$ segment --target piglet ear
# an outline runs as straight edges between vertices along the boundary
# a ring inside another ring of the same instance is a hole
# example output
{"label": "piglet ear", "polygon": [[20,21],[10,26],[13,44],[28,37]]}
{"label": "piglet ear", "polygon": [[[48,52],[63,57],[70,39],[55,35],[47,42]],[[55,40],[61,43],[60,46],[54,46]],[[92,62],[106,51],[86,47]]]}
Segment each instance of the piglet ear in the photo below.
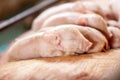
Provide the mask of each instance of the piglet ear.
{"label": "piglet ear", "polygon": [[60,40],[61,42],[60,37],[58,34],[54,33],[47,33],[44,35],[44,39],[50,43],[54,45],[60,45]]}
{"label": "piglet ear", "polygon": [[93,44],[92,42],[89,42],[88,47],[87,45],[86,51],[88,51],[92,48]]}
{"label": "piglet ear", "polygon": [[86,38],[81,32],[79,29],[79,35],[78,40],[80,41],[79,45],[79,49],[83,51],[83,52],[87,52],[93,47],[93,43]]}

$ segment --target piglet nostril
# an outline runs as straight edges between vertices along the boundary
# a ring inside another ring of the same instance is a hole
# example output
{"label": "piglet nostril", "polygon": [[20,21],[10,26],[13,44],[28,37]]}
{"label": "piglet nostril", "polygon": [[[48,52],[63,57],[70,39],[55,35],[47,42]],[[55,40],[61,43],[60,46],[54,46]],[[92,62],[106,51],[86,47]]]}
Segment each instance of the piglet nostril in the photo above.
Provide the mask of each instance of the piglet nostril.
{"label": "piglet nostril", "polygon": [[60,42],[60,37],[56,35],[55,35],[53,36],[52,37],[51,42],[55,45],[60,46],[61,40]]}

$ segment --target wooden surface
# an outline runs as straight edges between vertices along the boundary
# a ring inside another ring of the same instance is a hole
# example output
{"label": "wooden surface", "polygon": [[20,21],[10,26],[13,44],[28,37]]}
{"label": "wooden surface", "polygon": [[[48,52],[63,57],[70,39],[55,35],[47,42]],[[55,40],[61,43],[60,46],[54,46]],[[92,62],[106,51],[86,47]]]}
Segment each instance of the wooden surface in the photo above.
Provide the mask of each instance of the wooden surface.
{"label": "wooden surface", "polygon": [[0,80],[120,80],[120,49],[115,49],[117,50],[112,50],[108,52],[104,53],[99,53],[87,54],[76,56],[68,56],[52,58],[44,58],[28,60],[19,61],[7,63],[7,64],[0,66]]}

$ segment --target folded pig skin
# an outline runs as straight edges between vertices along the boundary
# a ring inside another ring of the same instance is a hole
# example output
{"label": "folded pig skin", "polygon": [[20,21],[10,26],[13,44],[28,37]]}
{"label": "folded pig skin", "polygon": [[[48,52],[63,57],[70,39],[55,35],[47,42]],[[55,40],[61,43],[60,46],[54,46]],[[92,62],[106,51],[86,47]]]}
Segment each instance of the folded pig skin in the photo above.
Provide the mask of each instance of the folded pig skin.
{"label": "folded pig skin", "polygon": [[60,26],[49,29],[45,31],[43,31],[37,32],[32,35],[30,34],[29,36],[22,38],[18,40],[10,46],[10,48],[6,51],[6,55],[7,54],[9,59],[7,60],[11,60],[14,59],[12,60],[26,59],[40,57],[51,57],[65,55],[72,55],[76,53],[76,52],[79,53],[89,52],[90,48],[92,47],[93,43],[91,42],[83,36],[83,34],[79,31],[80,30],[76,27],[77,28],[73,27],[77,25],[62,25],[64,26]]}

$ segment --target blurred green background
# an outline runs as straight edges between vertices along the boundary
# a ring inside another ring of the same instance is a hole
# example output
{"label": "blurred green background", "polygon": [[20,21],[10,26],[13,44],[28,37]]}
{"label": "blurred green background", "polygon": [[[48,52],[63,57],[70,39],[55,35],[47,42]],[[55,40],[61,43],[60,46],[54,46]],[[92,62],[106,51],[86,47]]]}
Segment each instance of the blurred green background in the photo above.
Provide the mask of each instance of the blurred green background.
{"label": "blurred green background", "polygon": [[21,34],[28,30],[28,26],[24,23],[22,22],[18,22],[20,23],[17,23],[4,30],[0,31],[0,53],[4,51],[8,46],[9,43]]}
{"label": "blurred green background", "polygon": [[[23,11],[33,6],[39,2],[41,0],[0,0],[0,22],[1,22],[10,18]],[[30,17],[30,19],[26,19],[17,23],[16,23],[13,25],[3,30],[0,30],[0,53],[2,53],[8,46],[10,42],[23,33],[29,29],[30,29],[31,19]]]}

